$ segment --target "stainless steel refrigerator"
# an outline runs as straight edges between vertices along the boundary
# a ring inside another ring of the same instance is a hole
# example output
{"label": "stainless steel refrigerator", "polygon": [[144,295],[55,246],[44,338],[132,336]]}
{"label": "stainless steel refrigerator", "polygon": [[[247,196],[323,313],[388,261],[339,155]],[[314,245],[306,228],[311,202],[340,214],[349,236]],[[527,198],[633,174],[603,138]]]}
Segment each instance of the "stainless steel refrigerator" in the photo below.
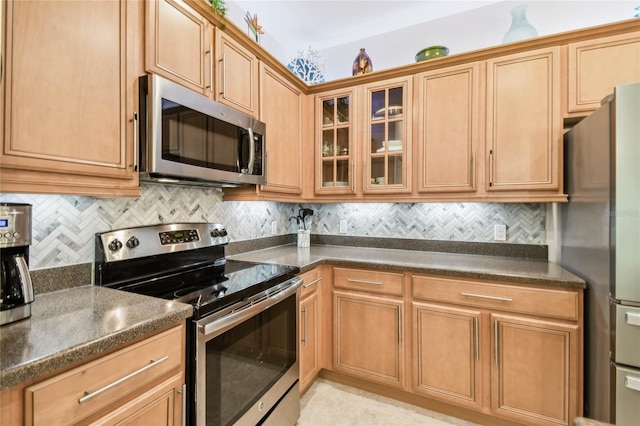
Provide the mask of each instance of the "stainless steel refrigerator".
{"label": "stainless steel refrigerator", "polygon": [[584,333],[585,341],[585,376],[584,389],[585,417],[620,425],[640,425],[640,83],[617,86],[613,94],[604,100],[600,108],[577,124],[565,134],[565,179],[570,202],[560,205],[561,265],[586,280]]}

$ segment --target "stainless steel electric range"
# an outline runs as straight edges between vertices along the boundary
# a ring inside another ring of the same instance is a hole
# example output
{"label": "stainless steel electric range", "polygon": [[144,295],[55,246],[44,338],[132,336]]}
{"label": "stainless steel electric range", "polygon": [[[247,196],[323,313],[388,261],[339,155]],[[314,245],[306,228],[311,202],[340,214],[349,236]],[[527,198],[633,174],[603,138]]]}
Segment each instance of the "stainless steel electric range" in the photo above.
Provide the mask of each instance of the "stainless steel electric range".
{"label": "stainless steel electric range", "polygon": [[194,315],[187,325],[185,420],[188,425],[275,424],[295,424],[299,415],[298,364],[298,315],[300,279],[295,276],[299,271],[297,267],[226,260],[225,246],[230,240],[223,225],[210,223],[174,223],[121,229],[95,234],[94,284],[190,304],[194,306]]}

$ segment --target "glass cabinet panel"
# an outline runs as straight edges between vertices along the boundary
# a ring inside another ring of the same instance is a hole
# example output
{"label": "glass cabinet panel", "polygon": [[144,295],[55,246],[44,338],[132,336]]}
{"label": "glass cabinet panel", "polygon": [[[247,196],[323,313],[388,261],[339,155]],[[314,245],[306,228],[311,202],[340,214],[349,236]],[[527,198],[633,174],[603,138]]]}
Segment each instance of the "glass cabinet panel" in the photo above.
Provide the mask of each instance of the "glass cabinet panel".
{"label": "glass cabinet panel", "polygon": [[352,97],[350,92],[335,95],[319,96],[318,103],[321,107],[319,129],[319,150],[318,154],[320,159],[318,176],[320,190],[351,191],[353,179],[351,167],[351,156],[353,149],[352,133],[351,129],[352,115],[350,102]]}
{"label": "glass cabinet panel", "polygon": [[408,125],[408,111],[405,111],[409,89],[407,84],[382,88],[369,89],[369,100],[368,98],[370,114],[369,129],[368,164],[368,175],[365,179],[366,187],[372,189],[384,186],[399,186],[403,189],[407,189],[406,174],[406,168],[407,142],[405,132]]}

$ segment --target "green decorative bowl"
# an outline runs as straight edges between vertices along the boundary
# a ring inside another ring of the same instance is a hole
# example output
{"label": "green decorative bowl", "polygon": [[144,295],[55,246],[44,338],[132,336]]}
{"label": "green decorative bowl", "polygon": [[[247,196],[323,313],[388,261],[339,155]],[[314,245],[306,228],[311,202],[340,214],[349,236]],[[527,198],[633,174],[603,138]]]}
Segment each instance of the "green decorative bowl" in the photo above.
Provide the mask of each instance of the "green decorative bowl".
{"label": "green decorative bowl", "polygon": [[447,56],[449,52],[449,48],[442,46],[431,46],[422,50],[416,54],[415,58],[416,62],[422,61],[439,57]]}

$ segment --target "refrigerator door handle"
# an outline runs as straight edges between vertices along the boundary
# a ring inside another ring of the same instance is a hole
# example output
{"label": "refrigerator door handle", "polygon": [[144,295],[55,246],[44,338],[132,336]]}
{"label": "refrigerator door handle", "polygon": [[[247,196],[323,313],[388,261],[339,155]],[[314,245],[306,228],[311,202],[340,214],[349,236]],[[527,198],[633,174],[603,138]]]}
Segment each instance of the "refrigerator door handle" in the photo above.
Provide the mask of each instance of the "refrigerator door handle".
{"label": "refrigerator door handle", "polygon": [[633,313],[629,312],[625,312],[625,320],[626,324],[634,326],[640,326],[640,314]]}
{"label": "refrigerator door handle", "polygon": [[632,390],[639,391],[640,391],[640,378],[636,377],[629,376],[625,376],[625,387]]}

